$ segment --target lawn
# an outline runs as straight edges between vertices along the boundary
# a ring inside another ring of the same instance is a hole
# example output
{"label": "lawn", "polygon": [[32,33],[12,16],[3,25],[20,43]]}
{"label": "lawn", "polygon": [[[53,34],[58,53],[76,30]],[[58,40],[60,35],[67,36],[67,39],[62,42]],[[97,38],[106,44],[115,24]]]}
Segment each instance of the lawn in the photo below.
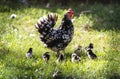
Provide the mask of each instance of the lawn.
{"label": "lawn", "polygon": [[[65,7],[59,5],[57,6],[53,6],[49,8],[45,8],[45,6],[37,6],[25,7],[27,6],[19,7],[21,6],[16,7],[0,6],[0,79],[53,79],[53,73],[57,70],[61,72],[61,75],[63,79],[71,79],[67,77],[73,77],[77,79],[120,79],[120,21],[120,8],[118,4],[111,4],[105,5],[99,4],[96,4],[92,5],[79,5],[73,6],[69,5]],[[46,15],[49,13],[57,13],[58,15],[58,20],[56,26],[56,27],[60,25],[61,20],[64,14],[69,7],[70,7],[74,10],[75,14],[74,19],[75,17],[74,24],[74,36],[72,41],[65,50],[65,56],[66,60],[64,62],[56,63],[56,59],[55,54],[54,52],[44,47],[39,38],[39,34],[34,26],[37,22],[38,19],[44,15]],[[89,59],[87,56],[85,51],[83,50],[81,58],[81,61],[78,63],[73,63],[70,61],[70,57],[69,55],[76,49],[78,45],[82,45],[83,48],[89,45],[89,43],[93,43],[94,47],[93,52],[99,57],[95,60]],[[51,57],[48,63],[45,63],[42,58],[42,53],[49,51],[51,56]],[[28,50],[31,46],[33,49],[33,53],[35,57],[30,59],[26,59],[25,55]],[[16,18],[12,19],[10,19],[11,14],[16,14],[17,16]]]}

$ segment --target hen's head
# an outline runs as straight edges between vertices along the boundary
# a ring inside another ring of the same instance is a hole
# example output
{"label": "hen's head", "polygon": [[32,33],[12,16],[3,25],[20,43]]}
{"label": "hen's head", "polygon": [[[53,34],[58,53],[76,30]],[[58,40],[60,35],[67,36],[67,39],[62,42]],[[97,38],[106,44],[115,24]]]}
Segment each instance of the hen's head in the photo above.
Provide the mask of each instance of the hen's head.
{"label": "hen's head", "polygon": [[70,8],[69,10],[68,8],[67,14],[70,19],[72,19],[74,15],[74,11]]}

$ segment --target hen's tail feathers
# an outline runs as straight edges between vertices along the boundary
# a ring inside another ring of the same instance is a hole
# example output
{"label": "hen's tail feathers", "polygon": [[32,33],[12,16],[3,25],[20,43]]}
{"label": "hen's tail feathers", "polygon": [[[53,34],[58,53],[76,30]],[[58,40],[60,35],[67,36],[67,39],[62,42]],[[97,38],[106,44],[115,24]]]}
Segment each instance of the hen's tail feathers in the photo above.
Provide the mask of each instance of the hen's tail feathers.
{"label": "hen's tail feathers", "polygon": [[52,14],[48,14],[47,18],[46,16],[41,17],[38,21],[37,24],[35,24],[36,29],[41,30],[43,30],[47,28],[47,27],[51,28],[52,27],[53,28],[56,23],[56,22],[58,18],[57,14],[56,14],[50,13]]}
{"label": "hen's tail feathers", "polygon": [[48,20],[51,21],[55,21],[56,22],[58,18],[58,15],[56,14],[50,13],[52,14],[48,14]]}

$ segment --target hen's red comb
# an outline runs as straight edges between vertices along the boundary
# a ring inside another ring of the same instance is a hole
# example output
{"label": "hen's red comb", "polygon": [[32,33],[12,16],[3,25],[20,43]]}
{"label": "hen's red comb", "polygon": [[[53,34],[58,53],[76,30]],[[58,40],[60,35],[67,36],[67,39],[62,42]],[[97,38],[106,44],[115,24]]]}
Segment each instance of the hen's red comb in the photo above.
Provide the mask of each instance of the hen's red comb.
{"label": "hen's red comb", "polygon": [[74,12],[70,7],[67,12],[70,18],[71,19],[72,19],[74,15]]}
{"label": "hen's red comb", "polygon": [[69,7],[68,12],[72,12],[74,11],[70,8]]}

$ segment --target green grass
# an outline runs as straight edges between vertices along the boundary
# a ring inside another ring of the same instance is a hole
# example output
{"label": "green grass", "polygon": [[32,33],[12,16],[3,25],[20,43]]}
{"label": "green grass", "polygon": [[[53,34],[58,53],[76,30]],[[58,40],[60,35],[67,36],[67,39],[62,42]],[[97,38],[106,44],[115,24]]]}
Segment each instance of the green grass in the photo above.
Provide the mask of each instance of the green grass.
{"label": "green grass", "polygon": [[[16,8],[16,9],[5,6],[0,6],[0,11],[1,9],[0,16],[0,67],[0,79],[53,79],[52,75],[56,69],[61,71],[64,78],[70,76],[76,77],[76,79],[119,79],[120,77],[120,45],[120,24],[119,20],[120,16],[120,9],[119,5],[112,4],[108,5],[105,5],[97,4],[95,5],[84,5],[82,6],[80,5],[64,7],[60,6],[52,7],[49,9],[47,9],[42,6],[31,6],[30,8],[26,7]],[[75,17],[74,26],[75,30],[73,39],[72,41],[65,50],[66,62],[56,63],[56,60],[55,53],[52,51],[43,47],[43,45],[40,41],[39,37],[39,33],[37,31],[34,26],[39,18],[42,16],[52,12],[57,13],[59,18],[57,23],[56,26],[58,26],[59,25],[64,14],[69,7],[73,8],[75,12]],[[83,51],[83,56],[81,57],[81,61],[78,63],[72,63],[71,64],[69,55],[76,49],[78,45],[82,45],[83,47],[87,46],[91,41],[94,45],[94,50],[95,54],[99,57],[95,60],[91,60],[87,58],[86,52]],[[31,46],[33,49],[33,53],[36,57],[31,59],[26,59],[25,56],[26,51],[30,48]],[[47,51],[49,51],[51,56],[49,63],[45,63],[42,59],[42,54]],[[14,13],[18,15],[17,16],[16,18],[12,20],[10,19],[10,15]],[[91,10],[90,14],[82,12],[87,10]],[[31,36],[31,34],[33,34],[36,36]]]}

